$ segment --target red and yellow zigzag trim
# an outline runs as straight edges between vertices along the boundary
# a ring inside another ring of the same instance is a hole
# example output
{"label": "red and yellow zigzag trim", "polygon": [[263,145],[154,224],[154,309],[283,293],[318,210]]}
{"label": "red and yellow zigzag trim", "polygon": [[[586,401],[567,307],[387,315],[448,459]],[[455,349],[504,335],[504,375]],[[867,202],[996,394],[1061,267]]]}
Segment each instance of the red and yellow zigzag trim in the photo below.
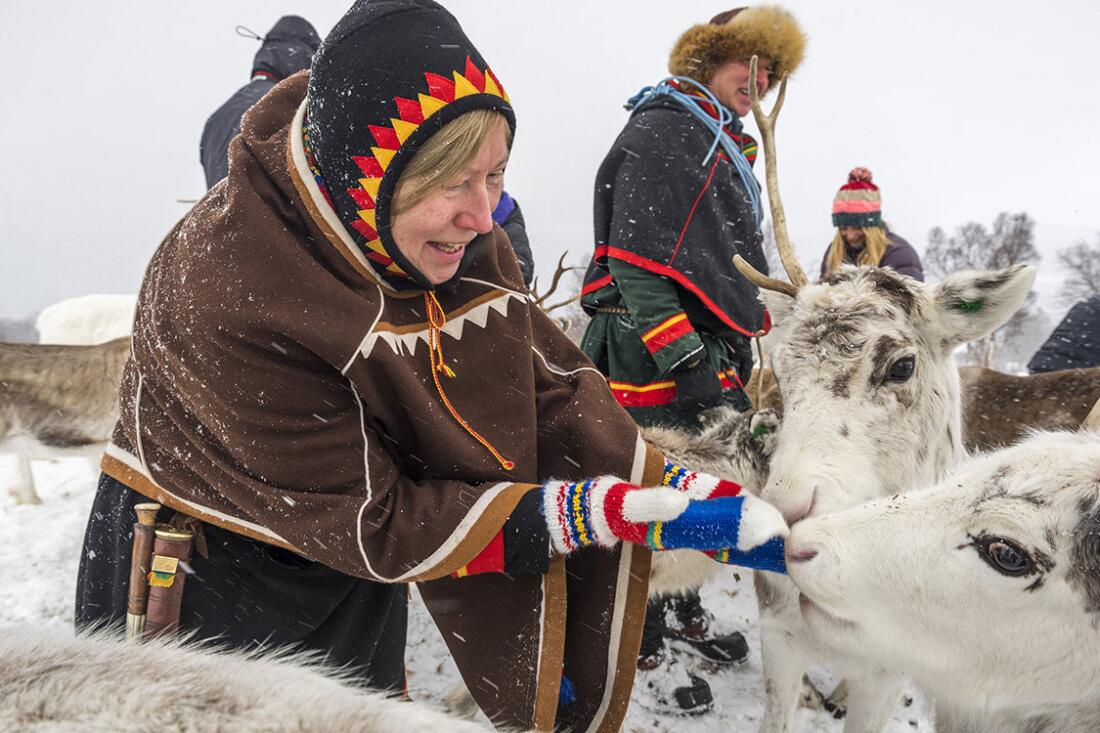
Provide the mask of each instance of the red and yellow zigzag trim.
{"label": "red and yellow zigzag trim", "polygon": [[684,312],[679,312],[665,320],[642,335],[643,342],[650,353],[654,354],[666,346],[694,331],[693,327]]}
{"label": "red and yellow zigzag trim", "polygon": [[425,73],[428,94],[418,93],[417,101],[395,96],[398,117],[390,118],[390,126],[374,125],[368,126],[377,145],[371,147],[372,156],[353,156],[353,160],[363,174],[358,187],[347,188],[347,192],[356,203],[359,219],[350,224],[366,239],[367,257],[383,266],[387,272],[398,275],[407,275],[386,252],[377,231],[375,204],[383,175],[400,147],[418,128],[423,122],[451,102],[475,94],[489,94],[510,101],[499,81],[487,66],[482,72],[467,56],[464,73],[453,71],[451,79],[429,72]]}

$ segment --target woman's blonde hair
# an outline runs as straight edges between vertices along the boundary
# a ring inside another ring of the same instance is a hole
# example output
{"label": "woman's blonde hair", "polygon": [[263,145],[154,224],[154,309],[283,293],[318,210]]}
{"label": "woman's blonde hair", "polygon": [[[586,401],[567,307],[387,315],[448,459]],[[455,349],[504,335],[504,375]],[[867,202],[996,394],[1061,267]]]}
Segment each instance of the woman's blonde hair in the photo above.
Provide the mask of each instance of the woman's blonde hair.
{"label": "woman's blonde hair", "polygon": [[509,149],[511,145],[511,129],[503,115],[494,110],[478,109],[463,114],[440,129],[416,152],[402,173],[395,190],[390,216],[394,216],[408,210],[443,188],[456,176],[468,167],[497,125],[504,125]]}
{"label": "woman's blonde hair", "polygon": [[[856,265],[878,265],[890,245],[884,227],[879,226],[861,227],[864,234],[864,245],[856,260]],[[846,241],[838,228],[829,249],[827,260],[826,274],[830,274],[836,271],[845,260]]]}

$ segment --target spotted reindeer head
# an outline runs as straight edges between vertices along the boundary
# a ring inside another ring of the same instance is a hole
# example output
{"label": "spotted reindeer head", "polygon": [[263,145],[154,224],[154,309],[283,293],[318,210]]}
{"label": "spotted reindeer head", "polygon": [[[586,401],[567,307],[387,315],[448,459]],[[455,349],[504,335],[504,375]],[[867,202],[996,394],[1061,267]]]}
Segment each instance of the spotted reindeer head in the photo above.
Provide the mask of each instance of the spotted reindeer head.
{"label": "spotted reindeer head", "polygon": [[[770,365],[782,396],[784,419],[762,497],[774,504],[791,524],[804,517],[847,508],[874,497],[934,482],[965,453],[961,440],[958,374],[951,355],[956,346],[988,334],[1007,321],[1023,302],[1035,278],[1035,269],[1022,264],[998,271],[953,273],[940,283],[925,285],[884,268],[846,266],[820,283],[809,284],[788,236],[775,165],[775,122],[784,102],[787,81],[783,78],[772,113],[764,114],[754,89],[750,93],[753,112],[766,153],[766,180],[778,254],[791,282],[783,282],[760,273],[739,255],[733,257],[737,269],[758,287],[777,327]],[[757,58],[750,60],[751,73],[755,73]]]}
{"label": "spotted reindeer head", "polygon": [[808,519],[791,529],[789,575],[803,593],[803,615],[814,630],[862,652],[885,666],[912,675],[940,701],[965,709],[1050,711],[1091,698],[1093,711],[1100,712],[1100,432],[1038,433],[1015,446],[972,460],[932,489],[881,499],[840,513]]}
{"label": "spotted reindeer head", "polygon": [[762,291],[777,326],[776,343],[769,356],[785,409],[769,480],[761,495],[780,509],[789,522],[855,505],[869,499],[932,483],[964,455],[960,433],[960,404],[957,369],[951,356],[956,346],[992,332],[1014,313],[1029,292],[1036,272],[1026,265],[998,271],[954,273],[939,284],[923,284],[884,268],[847,266],[818,284],[808,284],[793,294]]}

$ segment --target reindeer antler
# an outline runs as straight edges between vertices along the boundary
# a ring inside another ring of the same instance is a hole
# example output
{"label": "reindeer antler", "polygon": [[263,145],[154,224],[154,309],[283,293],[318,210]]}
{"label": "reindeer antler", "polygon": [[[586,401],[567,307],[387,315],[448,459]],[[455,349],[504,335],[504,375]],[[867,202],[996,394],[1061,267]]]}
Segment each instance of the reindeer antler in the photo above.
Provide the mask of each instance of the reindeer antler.
{"label": "reindeer antler", "polygon": [[579,268],[563,266],[568,253],[568,249],[560,257],[548,290],[540,295],[538,291],[538,277],[533,281],[530,293],[532,300],[543,312],[547,313],[570,304],[581,297],[579,293],[561,302],[550,305],[545,305],[545,301],[555,292],[563,275],[568,272]]}
{"label": "reindeer antler", "polygon": [[763,275],[749,263],[739,254],[735,254],[733,260],[735,266],[743,276],[759,288],[781,292],[793,298],[797,296],[798,290],[793,284]]}
{"label": "reindeer antler", "polygon": [[748,279],[759,287],[778,291],[794,297],[799,289],[806,285],[808,279],[799,262],[790,241],[778,185],[774,126],[784,101],[788,77],[784,75],[771,114],[766,116],[761,107],[756,83],[758,63],[758,57],[754,55],[750,61],[750,99],[754,116],[761,134],[765,157],[766,182],[776,244],[780,258],[791,282],[787,284],[761,274],[740,256],[734,258],[735,266]]}
{"label": "reindeer antler", "polygon": [[1082,423],[1081,428],[1082,430],[1095,429],[1100,429],[1100,399],[1094,405],[1090,412]]}

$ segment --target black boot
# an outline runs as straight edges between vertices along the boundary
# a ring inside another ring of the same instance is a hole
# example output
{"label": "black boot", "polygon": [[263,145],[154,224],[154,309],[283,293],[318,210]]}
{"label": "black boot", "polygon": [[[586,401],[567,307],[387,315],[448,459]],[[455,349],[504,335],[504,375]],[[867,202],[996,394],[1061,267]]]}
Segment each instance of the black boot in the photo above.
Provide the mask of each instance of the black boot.
{"label": "black boot", "polygon": [[682,648],[714,664],[721,665],[736,665],[747,661],[748,645],[743,635],[737,631],[727,634],[711,634],[710,629],[711,615],[703,608],[699,594],[693,590],[674,598],[670,604],[672,613],[667,614],[666,635],[677,642],[677,648]]}
{"label": "black boot", "polygon": [[647,610],[636,678],[637,701],[642,707],[663,714],[696,715],[709,711],[713,705],[713,697],[708,683],[700,677],[688,673],[681,663],[668,653],[665,640],[666,627],[664,621],[667,599],[650,600]]}

